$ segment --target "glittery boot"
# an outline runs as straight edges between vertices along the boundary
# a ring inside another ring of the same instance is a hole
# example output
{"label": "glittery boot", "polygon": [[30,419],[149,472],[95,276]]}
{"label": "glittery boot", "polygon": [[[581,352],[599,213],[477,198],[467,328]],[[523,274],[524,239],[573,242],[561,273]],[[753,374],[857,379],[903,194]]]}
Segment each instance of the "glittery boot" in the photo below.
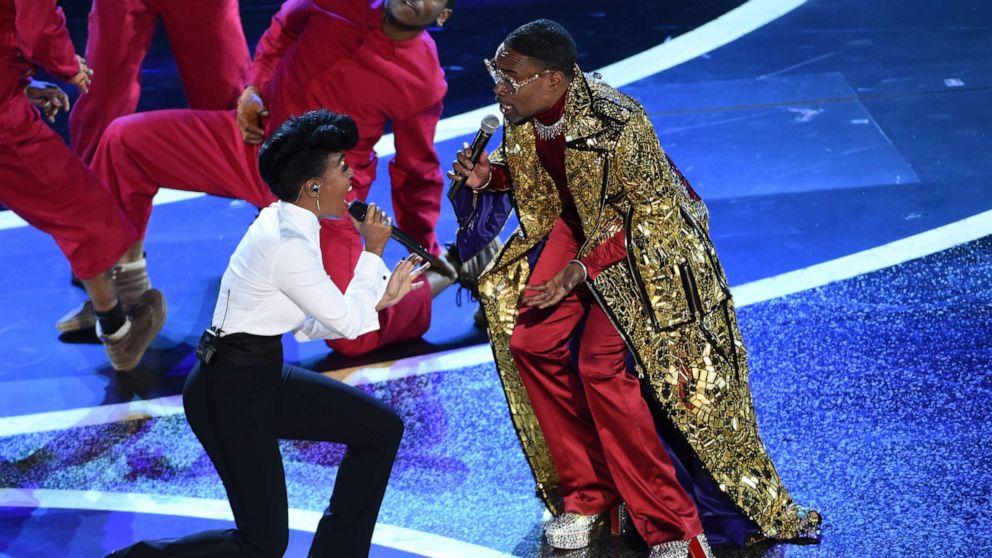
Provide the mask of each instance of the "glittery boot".
{"label": "glittery boot", "polygon": [[672,541],[653,546],[650,551],[649,558],[715,558],[709,546],[705,534],[701,534],[692,539]]}
{"label": "glittery boot", "polygon": [[606,524],[607,514],[603,514],[587,516],[571,512],[567,512],[554,517],[545,524],[544,529],[545,536],[549,545],[557,549],[576,549],[583,548],[589,545],[594,533],[604,528]]}

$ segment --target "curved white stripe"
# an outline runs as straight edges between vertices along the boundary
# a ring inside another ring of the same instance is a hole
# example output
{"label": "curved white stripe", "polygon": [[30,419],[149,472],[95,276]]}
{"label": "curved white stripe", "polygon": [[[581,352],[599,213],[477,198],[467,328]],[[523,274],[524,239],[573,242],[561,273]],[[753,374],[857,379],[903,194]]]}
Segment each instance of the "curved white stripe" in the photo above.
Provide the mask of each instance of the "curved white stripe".
{"label": "curved white stripe", "polygon": [[0,211],[0,230],[3,230],[28,226],[26,222],[12,211],[7,210],[5,211]]}
{"label": "curved white stripe", "polygon": [[[695,29],[643,52],[597,70],[603,75],[605,81],[615,87],[621,87],[678,65],[723,46],[769,23],[804,4],[808,0],[751,0],[737,8]],[[499,114],[498,104],[488,106],[447,118],[439,122],[435,137],[435,143],[473,133],[478,130],[481,120],[488,114]],[[393,136],[389,134],[380,139],[375,148],[381,155],[394,153]]]}
{"label": "curved white stripe", "polygon": [[[180,394],[154,399],[30,414],[0,418],[0,437],[104,424],[128,420],[135,420],[161,417],[184,413]],[[406,358],[394,361],[334,371],[329,374],[350,385],[360,385],[380,382],[472,366],[492,361],[492,353],[488,344],[432,354]]]}
{"label": "curved white stripe", "polygon": [[[653,48],[598,70],[607,82],[617,88],[685,62],[729,43],[765,25],[800,6],[808,0],[751,0],[708,23]],[[435,136],[435,143],[477,132],[481,119],[489,114],[499,114],[498,105],[495,104],[443,119],[439,122]],[[154,199],[155,206],[205,196],[201,193],[184,192],[163,188]],[[387,156],[395,153],[394,138],[392,134],[385,134],[374,147],[379,156]],[[10,212],[0,212],[0,230],[27,226],[26,222]]]}
{"label": "curved white stripe", "polygon": [[645,78],[686,62],[730,43],[785,15],[804,4],[807,0],[752,0],[725,14],[693,30],[646,51],[600,69],[605,81],[616,87],[620,87]]}
{"label": "curved white stripe", "polygon": [[[228,502],[220,500],[134,493],[119,493],[96,491],[37,489],[0,489],[0,507],[11,507],[53,509],[80,509],[155,514],[223,520],[233,520]],[[433,558],[463,558],[468,556],[482,558],[513,558],[513,556],[488,548],[434,534],[377,522],[372,541],[377,546],[392,548]],[[291,529],[313,533],[322,514],[318,512],[298,509],[289,509],[289,525]]]}
{"label": "curved white stripe", "polygon": [[[809,267],[737,286],[732,288],[737,307],[742,307],[825,285],[875,271],[945,250],[961,244],[992,235],[992,210],[890,243]],[[0,418],[0,437],[94,425],[133,419],[161,417],[183,412],[180,395],[171,397]],[[471,366],[492,361],[490,345],[479,345],[466,348],[332,372],[351,385],[374,383]]]}
{"label": "curved white stripe", "polygon": [[[992,209],[971,217],[896,241],[816,265],[733,287],[736,306],[742,307],[818,287],[910,261],[988,236],[992,235]],[[172,396],[158,399],[0,418],[0,437],[13,435],[56,430],[142,418],[150,418],[182,413],[181,396]],[[471,366],[492,361],[492,353],[488,344],[471,347],[335,372],[338,376],[345,374],[343,381],[352,385],[373,383]]]}
{"label": "curved white stripe", "polygon": [[991,235],[992,231],[992,210],[990,210],[925,232],[863,251],[809,267],[741,285],[732,289],[737,307],[744,306],[780,297],[847,279],[913,260]]}

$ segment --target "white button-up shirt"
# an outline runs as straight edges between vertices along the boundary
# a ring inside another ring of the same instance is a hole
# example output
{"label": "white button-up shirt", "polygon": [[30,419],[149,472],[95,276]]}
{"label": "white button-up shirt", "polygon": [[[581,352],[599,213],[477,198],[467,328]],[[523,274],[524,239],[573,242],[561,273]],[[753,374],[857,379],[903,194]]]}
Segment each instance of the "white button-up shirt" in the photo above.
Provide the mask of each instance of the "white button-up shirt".
{"label": "white button-up shirt", "polygon": [[319,239],[320,222],[312,212],[290,203],[278,201],[262,210],[237,247],[223,276],[212,323],[226,334],[242,332],[260,335],[278,335],[291,330],[297,340],[352,338],[380,328],[375,307],[384,294],[390,272],[380,257],[364,250],[358,261],[353,278],[343,295],[323,270]]}

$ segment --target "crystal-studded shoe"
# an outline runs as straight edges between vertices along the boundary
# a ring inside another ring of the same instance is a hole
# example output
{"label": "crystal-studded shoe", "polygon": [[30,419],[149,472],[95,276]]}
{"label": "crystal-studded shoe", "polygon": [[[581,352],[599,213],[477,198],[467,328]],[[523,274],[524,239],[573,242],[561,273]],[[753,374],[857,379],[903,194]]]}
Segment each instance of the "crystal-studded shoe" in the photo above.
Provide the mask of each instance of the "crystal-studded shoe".
{"label": "crystal-studded shoe", "polygon": [[595,533],[605,528],[608,513],[587,516],[571,512],[565,512],[549,520],[544,526],[544,532],[548,543],[552,548],[569,550],[583,548],[589,545]]}
{"label": "crystal-studded shoe", "polygon": [[821,529],[823,520],[821,514],[816,510],[807,506],[796,505],[796,511],[800,524],[798,532],[798,539],[809,541],[819,541],[821,534]]}
{"label": "crystal-studded shoe", "polygon": [[649,558],[715,558],[704,534],[701,534],[692,539],[672,541],[655,545],[650,550]]}

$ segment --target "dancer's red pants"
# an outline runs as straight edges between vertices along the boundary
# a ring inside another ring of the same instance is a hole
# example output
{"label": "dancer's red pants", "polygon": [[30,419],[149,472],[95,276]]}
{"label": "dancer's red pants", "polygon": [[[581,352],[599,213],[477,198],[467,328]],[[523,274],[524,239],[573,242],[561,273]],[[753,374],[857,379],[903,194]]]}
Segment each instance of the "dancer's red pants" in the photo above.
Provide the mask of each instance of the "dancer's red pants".
{"label": "dancer's red pants", "polygon": [[[625,370],[626,347],[621,336],[586,288],[580,286],[557,305],[544,310],[521,306],[518,321],[511,338],[510,349],[546,439],[560,479],[566,511],[589,515],[602,513],[623,500],[628,506],[635,527],[649,545],[692,538],[703,531],[694,504],[677,480],[676,473],[656,431],[650,410],[642,396],[638,379]],[[552,231],[528,283],[537,285],[550,279],[577,255],[578,244],[561,218]],[[586,321],[578,343],[577,372],[572,366],[571,340],[583,317]]]}
{"label": "dancer's red pants", "polygon": [[118,206],[116,201],[99,180],[66,146],[61,137],[46,125],[22,92],[18,91],[14,96],[0,101],[0,128],[4,131],[0,138],[0,202],[33,226],[51,235],[70,263],[74,275],[82,279],[92,278],[108,270],[137,238],[137,233]]}
{"label": "dancer's red pants", "polygon": [[113,119],[135,112],[139,100],[141,68],[160,18],[166,32],[179,72],[189,107],[197,109],[222,110],[234,108],[237,99],[247,80],[250,58],[236,0],[94,0],[89,18],[86,60],[94,74],[89,93],[79,98],[70,114],[69,129],[72,148],[85,162],[90,163],[102,134]]}

